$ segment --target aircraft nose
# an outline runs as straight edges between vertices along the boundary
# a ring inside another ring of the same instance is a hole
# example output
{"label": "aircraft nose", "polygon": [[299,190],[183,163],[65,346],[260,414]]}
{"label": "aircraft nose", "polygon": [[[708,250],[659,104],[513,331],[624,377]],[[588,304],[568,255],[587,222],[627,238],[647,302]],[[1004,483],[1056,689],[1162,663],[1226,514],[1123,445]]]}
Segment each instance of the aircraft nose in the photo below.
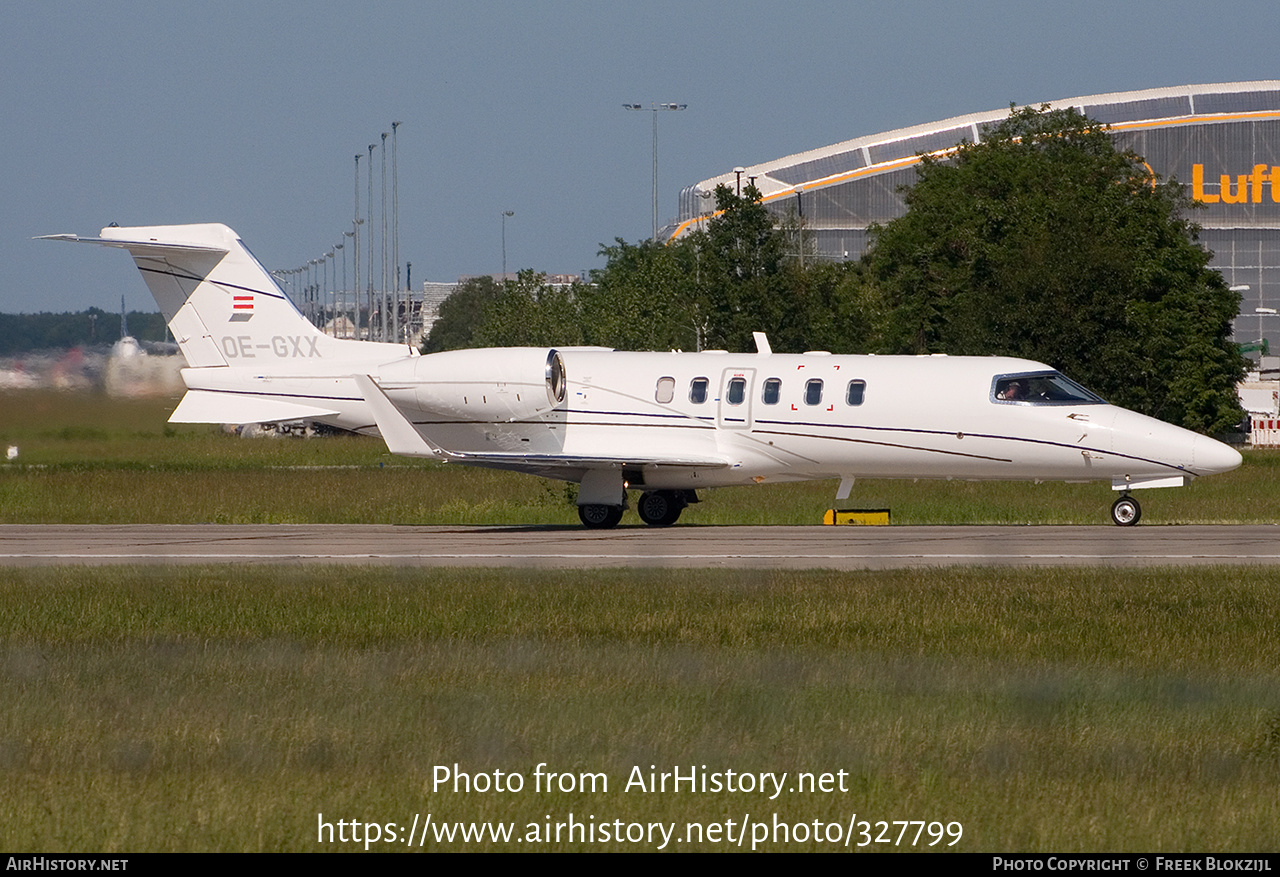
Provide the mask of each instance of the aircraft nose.
{"label": "aircraft nose", "polygon": [[1197,436],[1193,445],[1193,465],[1195,469],[1208,474],[1226,472],[1239,467],[1242,462],[1242,455],[1233,448],[1221,442],[1202,436]]}

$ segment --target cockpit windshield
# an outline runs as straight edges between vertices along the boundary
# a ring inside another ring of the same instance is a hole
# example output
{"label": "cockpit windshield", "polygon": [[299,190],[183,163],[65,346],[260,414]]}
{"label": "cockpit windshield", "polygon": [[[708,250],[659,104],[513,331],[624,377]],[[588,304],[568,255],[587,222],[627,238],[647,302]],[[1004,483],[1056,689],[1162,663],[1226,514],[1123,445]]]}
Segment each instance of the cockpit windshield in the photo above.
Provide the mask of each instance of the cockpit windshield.
{"label": "cockpit windshield", "polygon": [[996,376],[993,380],[991,398],[993,402],[1013,404],[1052,405],[1106,404],[1102,398],[1058,372],[1050,371]]}

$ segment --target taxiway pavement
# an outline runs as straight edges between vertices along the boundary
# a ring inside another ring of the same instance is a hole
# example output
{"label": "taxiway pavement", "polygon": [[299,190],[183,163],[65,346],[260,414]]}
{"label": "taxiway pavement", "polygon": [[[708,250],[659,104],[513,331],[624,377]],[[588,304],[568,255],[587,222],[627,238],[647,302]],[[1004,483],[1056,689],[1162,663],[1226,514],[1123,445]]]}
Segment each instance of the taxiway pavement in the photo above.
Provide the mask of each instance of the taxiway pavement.
{"label": "taxiway pavement", "polygon": [[1280,526],[916,526],[863,527],[743,526],[624,527],[609,531],[590,531],[575,527],[334,525],[209,525],[0,525],[0,565],[104,564],[277,563],[372,564],[438,567],[882,569],[951,565],[1028,566],[1101,566],[1280,565]]}

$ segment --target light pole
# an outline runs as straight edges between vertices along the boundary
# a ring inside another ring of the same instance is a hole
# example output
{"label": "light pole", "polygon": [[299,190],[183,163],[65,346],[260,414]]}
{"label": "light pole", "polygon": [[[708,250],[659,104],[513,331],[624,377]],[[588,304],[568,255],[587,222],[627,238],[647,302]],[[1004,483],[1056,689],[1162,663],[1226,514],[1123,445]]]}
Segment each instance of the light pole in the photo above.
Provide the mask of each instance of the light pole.
{"label": "light pole", "polygon": [[[269,272],[281,291],[288,295],[287,278],[290,272],[285,269],[276,269]],[[96,315],[91,315],[91,320],[96,320]]]}
{"label": "light pole", "polygon": [[[348,301],[349,291],[347,285],[347,264],[346,251],[344,248],[343,257],[343,293],[344,307],[349,306]],[[351,321],[352,333],[346,337],[354,337],[357,324],[358,310],[358,298],[354,302],[355,306]],[[355,231],[344,232],[344,238],[348,238],[352,239],[352,247],[356,246],[355,239]]]}
{"label": "light pole", "polygon": [[513,216],[514,212],[510,210],[505,210],[501,212],[502,232],[502,275],[503,281],[505,284],[507,272],[506,250],[505,229],[505,223],[507,218]]}
{"label": "light pole", "polygon": [[325,317],[328,304],[328,253],[321,255],[318,261],[317,300],[317,324],[324,333],[326,325]]}
{"label": "light pole", "polygon": [[316,276],[315,267],[319,262],[315,259],[310,259],[307,264],[310,266],[308,278],[308,307],[312,323],[316,324],[315,292],[317,285],[315,280]]}
{"label": "light pole", "polygon": [[[798,184],[793,190],[797,199],[797,249],[799,258],[800,270],[804,271],[804,241],[803,234],[804,224],[803,203],[802,199],[804,188]],[[752,180],[752,185],[754,185],[754,180]]]}
{"label": "light pole", "polygon": [[335,256],[334,269],[335,278],[333,295],[334,301],[334,314],[333,318],[334,332],[334,337],[338,337],[338,317],[345,302],[346,270],[346,256],[343,241],[334,245],[334,251],[342,251],[343,272],[340,286],[337,280],[337,265]]}
{"label": "light pole", "polygon": [[400,311],[401,290],[398,245],[398,171],[396,139],[396,133],[401,121],[393,121],[392,126],[392,249],[393,281],[395,286],[394,301],[396,340],[399,341],[402,333]]}
{"label": "light pole", "polygon": [[323,255],[317,259],[315,294],[315,325],[324,332],[324,314],[327,280],[327,258]]}
{"label": "light pole", "polygon": [[381,245],[381,293],[380,306],[384,315],[382,322],[382,335],[381,340],[385,342],[388,340],[386,313],[388,309],[387,290],[387,239],[386,158],[385,142],[389,134],[382,131],[381,138],[382,142],[381,199],[382,224]]}
{"label": "light pole", "polygon": [[359,162],[362,154],[355,154],[354,196],[353,232],[349,233],[353,238],[353,272],[352,293],[354,306],[353,311],[353,326],[355,337],[359,337],[359,302],[360,250],[359,227],[362,221],[360,217]]}
{"label": "light pole", "polygon": [[[658,111],[682,111],[687,108],[687,104],[666,103],[652,103],[648,109],[652,111],[652,161],[653,165],[652,178],[652,240],[657,241],[658,225]],[[622,104],[626,110],[635,111],[646,110],[642,104]]]}
{"label": "light pole", "polygon": [[369,162],[367,166],[368,172],[368,199],[369,227],[367,257],[367,304],[368,308],[367,333],[367,340],[373,340],[373,322],[374,305],[373,282],[373,262],[372,205],[373,201],[372,158],[376,144],[369,144],[368,149]]}
{"label": "light pole", "polygon": [[[333,264],[336,268],[336,262],[334,259],[335,251],[331,249],[323,257],[323,263],[325,272],[324,279],[326,286],[329,286],[331,272],[328,265]],[[325,326],[325,318],[330,307],[330,301],[334,291],[331,287],[324,291],[322,298],[321,312],[322,326]]]}

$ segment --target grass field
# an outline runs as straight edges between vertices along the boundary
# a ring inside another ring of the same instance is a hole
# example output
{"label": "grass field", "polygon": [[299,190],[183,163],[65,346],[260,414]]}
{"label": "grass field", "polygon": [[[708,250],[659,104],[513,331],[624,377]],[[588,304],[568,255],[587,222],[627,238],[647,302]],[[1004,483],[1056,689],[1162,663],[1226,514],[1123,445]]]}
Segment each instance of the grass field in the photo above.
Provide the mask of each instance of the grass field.
{"label": "grass field", "polygon": [[[577,515],[561,483],[515,474],[421,462],[389,455],[380,440],[361,437],[313,439],[241,439],[207,426],[169,426],[167,416],[177,400],[113,400],[103,396],[46,392],[0,393],[0,447],[19,446],[17,463],[0,464],[0,523],[246,523],[577,524]],[[917,482],[858,480],[848,506],[891,509],[893,522],[903,524],[1102,524],[1115,495],[1106,484]],[[1146,523],[1280,523],[1280,451],[1248,451],[1242,468],[1177,489],[1139,492]],[[681,517],[681,524],[816,524],[835,502],[835,481],[710,490]],[[623,523],[639,524],[632,514]]]}
{"label": "grass field", "polygon": [[[0,570],[0,776],[0,846],[13,851],[318,850],[317,817],[409,825],[415,813],[441,820],[505,820],[520,826],[567,818],[675,823],[778,818],[784,821],[935,820],[964,826],[957,850],[1276,850],[1280,782],[1280,571],[958,570],[852,574],[613,572],[359,570],[314,568]],[[633,767],[847,774],[845,793],[659,794],[622,791]],[[468,772],[519,771],[530,784],[520,794],[433,792],[434,768],[455,765]],[[535,794],[532,772],[543,761],[551,771],[606,773],[609,791]],[[652,848],[626,842],[544,848]],[[771,849],[833,848],[811,843],[765,843]]]}
{"label": "grass field", "polygon": [[[441,822],[510,821],[517,833],[558,821],[676,824],[753,820],[833,824],[915,819],[964,826],[956,851],[1276,851],[1280,808],[1280,570],[944,570],[850,573],[616,571],[564,572],[228,566],[224,567],[0,569],[0,848],[29,851],[266,850],[363,849],[364,844],[318,844],[318,821],[398,822],[402,838],[415,814]],[[164,423],[171,403],[32,393],[0,395],[0,446],[19,445],[17,464],[0,464],[0,522],[572,522],[562,485],[520,476],[393,459],[374,439],[246,440]],[[896,523],[1101,523],[1112,495],[1105,485],[957,484],[859,481],[853,504],[891,507]],[[1251,452],[1240,470],[1176,490],[1143,493],[1146,522],[1280,522],[1280,454]],[[703,766],[709,771],[844,773],[845,791],[681,794],[623,791],[631,772]],[[681,523],[816,523],[834,495],[834,483],[713,491]],[[470,773],[518,771],[528,783],[520,793],[434,791],[435,770],[455,765]],[[609,791],[534,792],[537,764],[562,773],[604,773]],[[647,842],[541,844],[534,849],[653,849]],[[530,848],[528,844],[430,843],[427,849]],[[832,843],[765,841],[763,849],[833,849]],[[667,849],[724,849],[707,840]]]}

